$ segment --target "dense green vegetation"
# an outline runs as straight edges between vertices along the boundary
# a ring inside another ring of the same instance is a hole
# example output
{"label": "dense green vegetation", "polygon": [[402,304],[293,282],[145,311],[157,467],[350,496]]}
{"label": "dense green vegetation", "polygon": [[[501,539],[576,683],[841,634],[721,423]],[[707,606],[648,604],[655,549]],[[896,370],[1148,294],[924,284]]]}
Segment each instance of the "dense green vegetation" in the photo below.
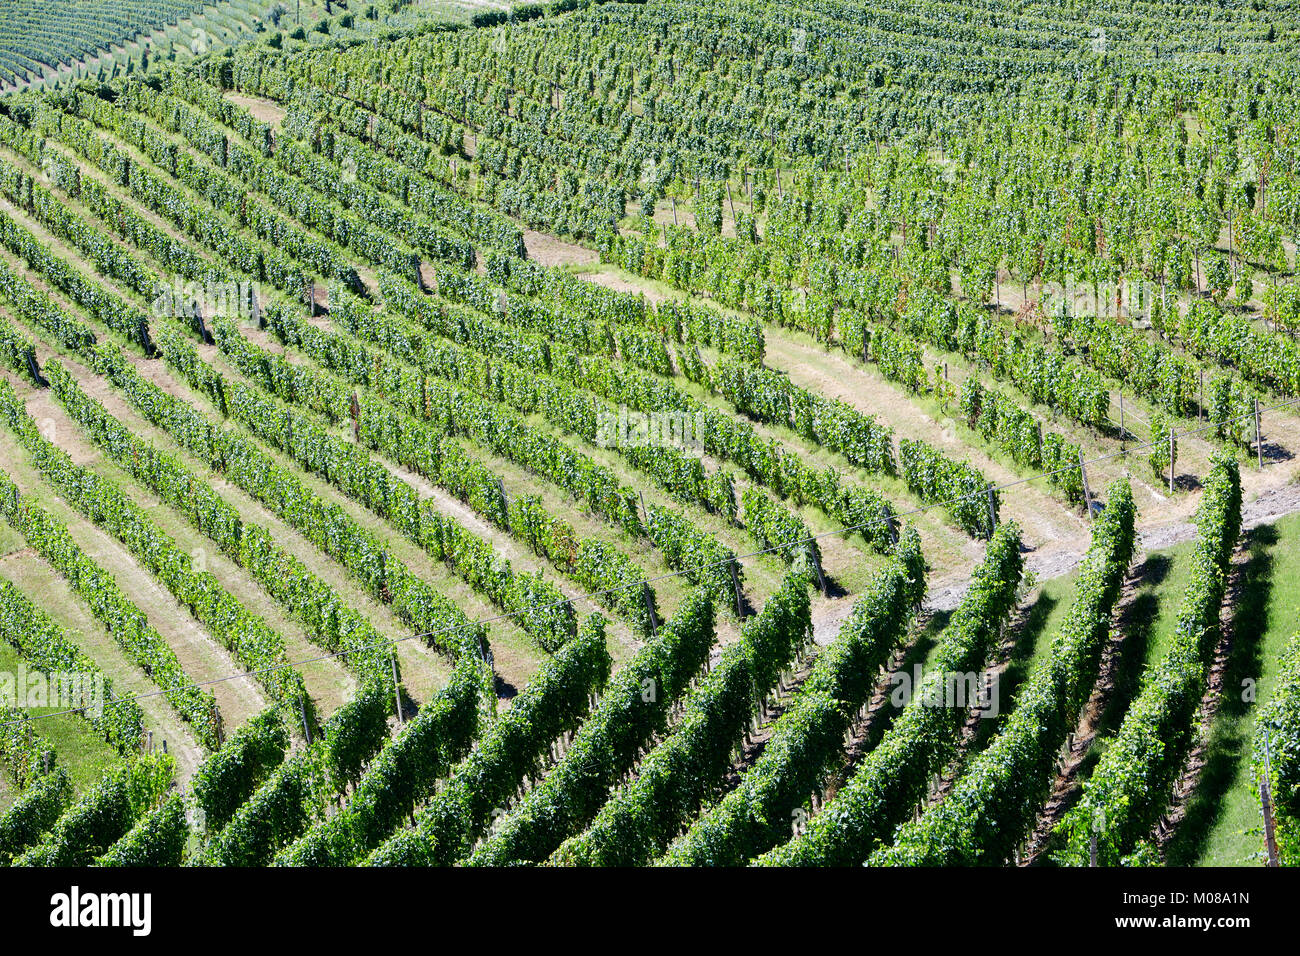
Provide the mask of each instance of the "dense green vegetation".
{"label": "dense green vegetation", "polygon": [[[1284,863],[1296,858],[1300,732],[1292,521],[1240,531],[1256,498],[1286,496],[1300,444],[1300,282],[1300,139],[1293,122],[1300,31],[1291,2],[990,3],[985,0],[548,2],[468,10],[439,3],[308,3],[302,24],[281,5],[12,0],[1,25],[0,208],[0,556],[0,668],[93,674],[107,690],[104,708],[0,708],[0,861],[28,865],[856,865],[1251,862],[1261,854],[1260,780],[1268,784]],[[946,684],[996,673],[1005,711],[985,720],[974,700],[934,705]],[[1140,554],[1139,530],[1180,529],[1195,509],[1195,539],[1166,554]],[[906,701],[889,692],[921,660],[927,671]],[[1063,575],[1042,585],[1027,570],[1026,553]],[[938,588],[952,611],[922,605]]]}

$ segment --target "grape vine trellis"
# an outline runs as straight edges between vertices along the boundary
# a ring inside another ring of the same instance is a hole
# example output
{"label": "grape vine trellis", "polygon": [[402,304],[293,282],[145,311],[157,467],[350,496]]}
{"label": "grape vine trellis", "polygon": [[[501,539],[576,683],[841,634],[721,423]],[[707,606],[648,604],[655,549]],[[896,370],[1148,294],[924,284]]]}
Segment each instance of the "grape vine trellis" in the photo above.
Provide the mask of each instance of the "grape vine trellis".
{"label": "grape vine trellis", "polygon": [[[897,634],[872,623],[885,605],[902,621],[925,575],[914,534],[871,482],[880,481],[988,543],[993,582],[953,619],[951,638],[984,650],[1012,580],[1015,499],[948,450],[893,436],[889,425],[795,385],[775,368],[773,337],[804,336],[966,422],[970,444],[1011,460],[1024,482],[1046,474],[1071,505],[1084,500],[1082,469],[1113,441],[1111,394],[1122,389],[1151,421],[1155,470],[1194,429],[1238,450],[1252,447],[1251,411],[1300,394],[1293,330],[1300,320],[1289,254],[1300,221],[1299,142],[1292,127],[1296,33],[1281,14],[1237,4],[1090,4],[1089,15],[1114,38],[1113,56],[1094,57],[1082,24],[1049,5],[814,2],[795,10],[738,0],[611,4],[568,1],[524,8],[504,45],[488,30],[429,31],[285,54],[263,46],[156,75],[1,103],[0,359],[27,383],[51,385],[74,419],[132,474],[260,569],[263,589],[290,598],[331,654],[350,660],[366,685],[306,749],[286,743],[295,713],[268,713],[210,757],[201,778],[230,780],[226,804],[202,783],[204,858],[228,862],[542,860],[643,862],[722,849],[735,863],[775,848],[780,836],[753,824],[765,811],[799,805],[833,766],[850,693],[827,672],[842,653],[873,671]],[[889,836],[924,783],[920,759],[902,776],[886,754],[944,755],[911,716],[840,798],[863,841],[843,839],[823,810],[808,839],[773,852],[900,862],[1007,857],[1023,834],[1061,728],[1079,703],[1123,558],[1131,498],[1112,486],[1050,679],[1034,673],[1011,721],[937,811]],[[809,504],[889,561],[817,681],[788,719],[763,760],[728,800],[695,822],[742,725],[800,628],[761,629],[807,598],[806,580],[781,590],[711,673],[701,674],[714,606],[742,605],[737,550],[721,543],[740,528],[793,566],[790,581],[821,566],[821,543],[798,511]],[[290,561],[192,474],[140,441],[81,391],[65,359],[36,362],[47,347],[70,354],[202,464],[216,467],[457,660],[454,682],[388,744],[385,648],[347,615],[320,617],[333,595]],[[310,491],[299,471],[324,479],[444,562],[553,654],[504,718],[492,718],[485,631],[396,560],[394,548]],[[609,681],[593,632],[553,584],[495,562],[494,550],[392,480],[371,452],[436,479],[650,639]],[[65,544],[69,536],[15,493],[4,510],[50,564],[80,579],[98,614],[211,748],[217,714],[133,608]],[[41,741],[13,738],[26,771],[23,800],[0,819],[0,856],[67,862],[88,812],[57,769],[40,775]],[[509,494],[469,448],[476,442],[568,494],[633,543],[652,542],[673,571],[703,586],[662,623],[635,550],[577,534],[535,494]],[[102,863],[176,863],[187,828],[179,799],[123,800],[120,776],[91,799],[113,822],[87,842]],[[253,279],[270,290],[258,307],[276,343],[215,316],[172,321],[145,308],[160,273],[195,282]],[[590,452],[596,416],[617,407],[700,414],[708,465],[675,452]],[[615,267],[686,296],[658,304],[528,260],[527,228],[584,241]],[[1272,708],[1260,767],[1277,783],[1284,847],[1293,844],[1294,681],[1287,678]],[[94,512],[109,527],[127,530],[131,503],[40,444],[7,391],[7,415],[46,475],[74,498],[72,474],[128,516]],[[1139,766],[1150,723],[1182,732],[1185,709],[1164,706],[1174,671],[1163,669],[1122,740]],[[161,353],[172,376],[241,426],[221,427],[141,373]],[[22,652],[53,661],[67,645],[12,594],[6,610],[34,632]],[[1104,852],[1118,857],[1147,821],[1116,811]],[[224,96],[232,90],[273,100],[288,113],[274,126]],[[668,698],[640,708],[630,674],[668,676]],[[1091,310],[1044,291],[1074,279],[1102,290]],[[265,647],[232,642],[274,672],[293,673],[264,630]],[[638,501],[628,469],[660,486],[673,507]],[[1192,700],[1199,655],[1179,659],[1177,701]],[[1187,620],[1204,621],[1217,588],[1200,584]],[[98,729],[131,748],[133,712]],[[495,830],[476,780],[512,811]],[[1159,291],[1147,306],[1115,290],[1132,279]],[[155,563],[174,588],[194,594],[200,579]],[[1095,800],[1122,804],[1107,769]],[[940,371],[952,357],[969,375],[958,385]],[[1153,794],[1169,768],[1147,759]]]}

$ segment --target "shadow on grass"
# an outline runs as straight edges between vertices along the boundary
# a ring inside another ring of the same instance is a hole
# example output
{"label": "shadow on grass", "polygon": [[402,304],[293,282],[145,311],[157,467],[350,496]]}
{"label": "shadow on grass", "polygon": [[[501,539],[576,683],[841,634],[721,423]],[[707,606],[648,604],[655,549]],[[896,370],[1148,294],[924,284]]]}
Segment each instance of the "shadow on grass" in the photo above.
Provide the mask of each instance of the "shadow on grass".
{"label": "shadow on grass", "polygon": [[499,700],[508,700],[512,699],[518,694],[518,690],[515,685],[505,680],[498,674],[494,674],[494,690]]}
{"label": "shadow on grass", "polygon": [[1077,779],[1081,782],[1091,775],[1110,737],[1118,730],[1134,699],[1138,694],[1147,671],[1156,662],[1148,660],[1153,629],[1165,600],[1181,601],[1182,594],[1159,595],[1158,590],[1169,575],[1173,562],[1167,554],[1155,554],[1148,557],[1134,572],[1135,595],[1118,616],[1116,627],[1123,635],[1111,669],[1111,686],[1097,721],[1093,741],[1078,768]]}
{"label": "shadow on grass", "polygon": [[1027,610],[1020,623],[1006,667],[997,678],[994,689],[998,706],[998,718],[979,720],[970,746],[966,749],[970,755],[981,752],[997,731],[1001,729],[1003,717],[1015,706],[1016,695],[1028,674],[1049,619],[1060,600],[1041,591],[1038,598]]}
{"label": "shadow on grass", "polygon": [[900,666],[899,670],[910,670],[915,664],[924,663],[937,644],[953,613],[950,609],[933,612],[918,637],[908,649]]}
{"label": "shadow on grass", "polygon": [[[1107,737],[1116,731],[1139,689],[1148,664],[1152,631],[1163,603],[1157,591],[1168,577],[1173,563],[1168,554],[1156,554],[1147,558],[1136,572],[1134,582],[1137,592],[1118,617],[1116,629],[1123,634],[1112,669],[1112,686],[1097,722],[1097,737]],[[1166,599],[1181,600],[1181,595],[1164,595]]]}
{"label": "shadow on grass", "polygon": [[829,599],[836,599],[850,596],[850,592],[836,579],[823,569],[823,576],[826,587],[824,596]]}
{"label": "shadow on grass", "polygon": [[1225,669],[1220,707],[1211,726],[1205,763],[1185,814],[1166,850],[1167,864],[1187,867],[1197,863],[1203,855],[1211,832],[1223,809],[1225,795],[1231,789],[1243,760],[1249,760],[1251,721],[1245,719],[1253,705],[1240,691],[1246,679],[1258,679],[1262,668],[1262,640],[1268,625],[1268,601],[1272,585],[1273,547],[1279,539],[1274,526],[1265,525],[1248,532],[1246,544],[1250,556],[1242,572],[1239,590],[1233,597],[1232,640]]}
{"label": "shadow on grass", "polygon": [[[916,638],[907,649],[901,662],[891,673],[910,673],[916,665],[923,665],[940,639],[943,631],[952,615],[952,611],[944,610],[933,612]],[[888,699],[893,689],[888,676],[877,686],[885,688],[886,698],[885,704],[877,710],[865,729],[863,753],[876,746],[895,720],[900,710]]]}
{"label": "shadow on grass", "polygon": [[1283,462],[1294,460],[1295,456],[1293,452],[1276,442],[1270,441],[1266,436],[1263,441],[1263,456],[1266,463]]}
{"label": "shadow on grass", "polygon": [[[1075,803],[1082,794],[1082,784],[1092,773],[1105,747],[1099,745],[1117,730],[1141,684],[1146,668],[1152,630],[1162,604],[1157,588],[1168,578],[1173,563],[1169,555],[1156,553],[1150,556],[1132,572],[1131,579],[1136,592],[1117,617],[1114,630],[1123,635],[1110,666],[1110,688],[1097,721],[1093,740],[1074,773],[1074,784],[1067,798],[1067,808]],[[1061,841],[1059,835],[1053,832],[1046,840],[1044,851],[1039,854],[1035,865],[1052,867],[1058,866],[1052,856]]]}

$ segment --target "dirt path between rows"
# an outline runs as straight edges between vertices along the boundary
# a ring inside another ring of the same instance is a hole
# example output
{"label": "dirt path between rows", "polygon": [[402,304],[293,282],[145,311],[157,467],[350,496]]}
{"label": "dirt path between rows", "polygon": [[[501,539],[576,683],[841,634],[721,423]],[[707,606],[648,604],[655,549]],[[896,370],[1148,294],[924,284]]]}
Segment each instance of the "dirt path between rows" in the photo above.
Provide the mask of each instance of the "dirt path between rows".
{"label": "dirt path between rows", "polygon": [[[1288,484],[1267,489],[1254,500],[1243,504],[1243,530],[1272,523],[1283,517],[1300,511],[1300,484]],[[1026,557],[1026,569],[1033,572],[1040,582],[1070,573],[1080,562],[1085,552],[1073,548],[1045,547],[1033,552]],[[1139,553],[1166,549],[1194,538],[1197,529],[1191,521],[1177,520],[1138,529]],[[957,607],[969,586],[969,578],[955,581],[947,581],[930,588],[924,605],[933,610],[951,610]]]}
{"label": "dirt path between rows", "polygon": [[[1262,525],[1270,524],[1285,516],[1300,512],[1300,484],[1290,483],[1266,489],[1253,500],[1243,504],[1243,531]],[[1025,568],[1041,582],[1068,574],[1076,568],[1087,551],[1072,543],[1040,547],[1026,555]],[[1162,550],[1193,539],[1197,529],[1191,521],[1179,519],[1140,528],[1137,561],[1143,553]],[[814,602],[814,639],[818,645],[826,646],[835,639],[842,623],[851,611],[857,596],[850,595],[833,602]],[[951,611],[959,605],[970,586],[969,576],[951,575],[931,582],[922,606],[930,612]]]}
{"label": "dirt path between rows", "polygon": [[589,249],[534,230],[523,229],[523,238],[528,259],[542,266],[578,265],[587,266],[599,263],[599,254]]}
{"label": "dirt path between rows", "polygon": [[266,123],[278,132],[288,112],[279,105],[268,99],[250,96],[233,91],[228,91],[224,94],[226,99],[247,111],[256,120]]}
{"label": "dirt path between rows", "polygon": [[1180,836],[1180,829],[1185,823],[1195,828],[1196,802],[1207,799],[1214,789],[1212,780],[1208,783],[1209,793],[1202,793],[1202,783],[1211,769],[1214,723],[1225,706],[1231,706],[1227,695],[1237,625],[1236,610],[1241,607],[1246,592],[1252,558],[1248,542],[1244,538],[1233,559],[1227,591],[1220,607],[1220,634],[1206,676],[1205,687],[1197,715],[1195,732],[1181,771],[1176,779],[1168,807],[1153,829],[1152,838],[1162,860],[1169,861],[1171,849]]}
{"label": "dirt path between rows", "polygon": [[1094,741],[1102,730],[1102,722],[1115,695],[1120,666],[1125,655],[1125,640],[1143,627],[1138,608],[1151,568],[1145,561],[1135,559],[1125,582],[1113,616],[1114,623],[1100,654],[1097,678],[1075,726],[1070,732],[1058,757],[1055,774],[1048,797],[1018,855],[1017,863],[1031,866],[1041,861],[1051,842],[1055,828],[1077,801],[1081,787],[1080,777]]}
{"label": "dirt path between rows", "polygon": [[669,296],[655,289],[637,284],[615,273],[608,272],[581,273],[580,278],[615,291],[644,296],[646,300],[657,305],[668,300]]}

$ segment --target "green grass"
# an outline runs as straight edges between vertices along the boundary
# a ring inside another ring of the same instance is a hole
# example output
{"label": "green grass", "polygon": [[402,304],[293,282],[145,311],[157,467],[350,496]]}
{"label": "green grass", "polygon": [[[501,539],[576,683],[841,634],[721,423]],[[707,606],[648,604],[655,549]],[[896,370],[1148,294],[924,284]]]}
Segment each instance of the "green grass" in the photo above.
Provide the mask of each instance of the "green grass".
{"label": "green grass", "polygon": [[[1054,640],[1067,619],[1075,601],[1078,572],[1072,572],[1038,583],[1016,624],[1013,645],[1005,668],[998,681],[999,716],[980,728],[978,749],[982,749],[1001,728],[1015,706],[1017,694],[1026,678],[1051,657]],[[1174,611],[1169,608],[1170,587],[1183,587],[1186,582],[1170,581],[1169,571],[1176,563],[1174,556],[1187,545],[1170,552],[1152,555],[1130,572],[1138,592],[1116,623],[1124,635],[1118,667],[1120,700],[1114,702],[1120,718],[1132,696],[1125,689],[1135,689],[1144,667],[1172,633]],[[1163,621],[1160,640],[1152,642],[1152,629],[1157,620]],[[1113,730],[1103,718],[1103,727]]]}
{"label": "green grass", "polygon": [[[1249,555],[1235,600],[1233,637],[1224,686],[1224,699],[1211,726],[1206,762],[1183,821],[1167,849],[1167,864],[1181,866],[1256,866],[1262,861],[1263,845],[1257,786],[1251,764],[1255,711],[1273,692],[1279,655],[1300,622],[1300,514],[1248,532],[1244,542]],[[1118,729],[1149,668],[1164,655],[1170,643],[1188,582],[1190,552],[1195,543],[1189,541],[1167,550],[1151,553],[1132,570],[1136,592],[1128,599],[1116,626],[1124,636],[1114,668],[1114,681],[1098,723],[1098,737],[1079,771],[1080,783],[1091,773],[1109,738]],[[1045,582],[1027,616],[1002,685],[1004,717],[1014,700],[1015,681],[1049,653],[1052,638],[1072,603],[1075,574]],[[1253,688],[1253,699],[1243,692]]]}
{"label": "green grass", "polygon": [[1014,642],[1005,669],[998,677],[996,686],[997,716],[980,722],[976,730],[976,736],[969,749],[971,753],[982,751],[1001,727],[1003,721],[1015,704],[1016,696],[1025,679],[1041,660],[1049,655],[1053,638],[1064,621],[1072,603],[1077,575],[1072,573],[1045,581],[1038,586],[1031,602],[1023,607],[1022,616],[1016,624]]}
{"label": "green grass", "polygon": [[[121,758],[117,751],[107,744],[86,720],[76,715],[58,713],[59,707],[33,708],[27,712],[36,720],[34,727],[55,752],[57,765],[67,772],[77,794],[83,793],[100,779]],[[9,644],[0,644],[0,672],[15,674],[24,661]],[[16,797],[11,788],[12,778],[5,767],[5,789],[9,801]]]}
{"label": "green grass", "polygon": [[1116,629],[1122,636],[1112,667],[1112,685],[1097,723],[1097,743],[1087,757],[1085,772],[1089,772],[1105,746],[1107,739],[1118,730],[1147,672],[1163,655],[1169,643],[1189,577],[1187,559],[1193,544],[1189,541],[1174,548],[1149,554],[1134,568],[1131,579],[1135,591],[1122,607]]}
{"label": "green grass", "polygon": [[0,557],[10,554],[25,547],[25,540],[5,522],[0,522]]}
{"label": "green grass", "polygon": [[1216,866],[1259,865],[1263,859],[1262,823],[1257,786],[1252,767],[1252,751],[1257,709],[1274,691],[1280,653],[1300,623],[1300,514],[1249,532],[1246,541],[1250,556],[1237,602],[1222,705],[1211,726],[1207,762],[1187,816],[1167,855],[1169,864]]}

